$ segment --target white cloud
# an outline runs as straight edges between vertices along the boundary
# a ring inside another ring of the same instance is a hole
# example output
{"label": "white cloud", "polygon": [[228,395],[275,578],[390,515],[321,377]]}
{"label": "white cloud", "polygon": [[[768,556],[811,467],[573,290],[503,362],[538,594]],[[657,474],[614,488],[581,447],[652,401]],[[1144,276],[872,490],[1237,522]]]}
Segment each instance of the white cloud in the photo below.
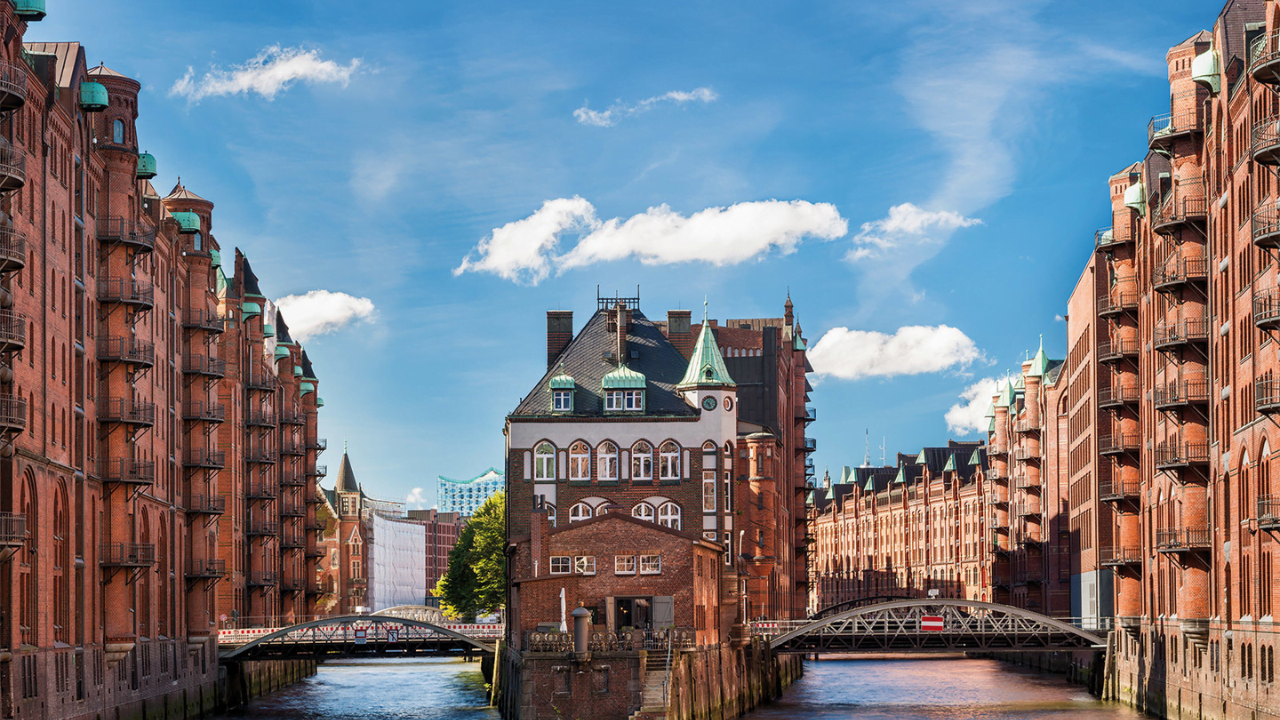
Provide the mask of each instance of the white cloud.
{"label": "white cloud", "polygon": [[970,385],[960,394],[961,402],[954,404],[944,416],[949,430],[959,434],[985,433],[988,429],[989,423],[986,413],[991,403],[992,396],[996,394],[997,382],[995,378],[984,378]]}
{"label": "white cloud", "polygon": [[672,91],[659,96],[650,97],[629,105],[618,101],[603,111],[590,110],[586,105],[574,111],[573,115],[579,123],[599,127],[611,127],[617,124],[622,118],[637,115],[651,110],[659,104],[670,103],[681,105],[692,102],[710,103],[718,99],[718,95],[708,87],[700,87],[690,91]]}
{"label": "white cloud", "polygon": [[846,255],[846,259],[853,261],[869,258],[882,257],[885,253],[902,246],[938,242],[956,229],[981,225],[981,220],[967,217],[952,211],[928,211],[909,202],[891,207],[886,218],[863,223],[858,234],[853,239],[855,246]]}
{"label": "white cloud", "polygon": [[425,509],[427,500],[424,488],[419,487],[415,487],[406,497],[405,501],[406,509],[418,510]]}
{"label": "white cloud", "polygon": [[375,305],[369,298],[359,298],[340,292],[332,292],[325,290],[314,290],[302,295],[289,295],[276,301],[288,325],[291,336],[300,341],[336,331],[355,321],[371,321],[375,315]]}
{"label": "white cloud", "polygon": [[171,88],[168,95],[185,97],[189,102],[197,102],[206,97],[256,93],[270,100],[299,81],[310,84],[335,83],[345,87],[361,64],[361,59],[353,59],[345,66],[330,60],[321,60],[319,50],[306,50],[300,47],[284,48],[277,44],[264,49],[255,57],[240,65],[234,65],[230,71],[214,66],[197,81],[192,66]]}
{"label": "white cloud", "polygon": [[[453,270],[456,276],[468,271],[488,272],[519,283],[536,285],[554,272],[633,257],[645,264],[657,265],[687,262],[704,262],[719,266],[737,264],[774,250],[784,254],[793,252],[805,236],[828,240],[841,237],[848,233],[848,224],[834,205],[799,200],[742,202],[728,207],[712,207],[685,217],[664,204],[625,219],[600,220],[589,201],[576,197],[550,200],[530,216],[495,229]],[[562,236],[573,234],[578,239],[573,248],[562,254],[557,254]]]}
{"label": "white cloud", "polygon": [[817,374],[847,380],[856,380],[871,377],[888,377],[938,372],[953,368],[962,368],[979,359],[981,354],[972,339],[956,328],[941,325],[937,326],[908,326],[900,328],[892,335],[871,331],[862,331],[839,327],[827,331],[810,350],[809,358]]}

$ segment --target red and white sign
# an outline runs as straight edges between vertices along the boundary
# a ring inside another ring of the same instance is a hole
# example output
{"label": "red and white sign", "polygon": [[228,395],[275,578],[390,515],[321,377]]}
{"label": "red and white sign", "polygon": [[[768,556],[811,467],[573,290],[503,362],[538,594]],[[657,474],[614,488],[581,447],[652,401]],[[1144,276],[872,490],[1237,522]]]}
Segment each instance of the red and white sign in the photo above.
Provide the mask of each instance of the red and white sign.
{"label": "red and white sign", "polygon": [[920,620],[920,630],[923,632],[940,632],[944,631],[944,618],[940,616],[922,616]]}
{"label": "red and white sign", "polygon": [[355,630],[354,635],[355,640],[355,644],[362,645],[367,643],[367,632],[365,628],[360,628]]}
{"label": "red and white sign", "polygon": [[399,636],[399,629],[391,628],[393,629],[388,629],[388,637],[387,639],[388,643],[397,643]]}

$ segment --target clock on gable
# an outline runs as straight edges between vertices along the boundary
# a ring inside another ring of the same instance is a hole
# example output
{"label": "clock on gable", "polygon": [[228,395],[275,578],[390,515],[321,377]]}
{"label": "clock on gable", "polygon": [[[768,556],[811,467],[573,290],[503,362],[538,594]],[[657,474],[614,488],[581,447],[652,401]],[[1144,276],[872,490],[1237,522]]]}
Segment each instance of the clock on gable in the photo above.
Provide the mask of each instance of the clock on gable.
{"label": "clock on gable", "polygon": [[706,396],[702,401],[702,405],[705,410],[710,411],[715,410],[718,404],[716,398],[712,396]]}

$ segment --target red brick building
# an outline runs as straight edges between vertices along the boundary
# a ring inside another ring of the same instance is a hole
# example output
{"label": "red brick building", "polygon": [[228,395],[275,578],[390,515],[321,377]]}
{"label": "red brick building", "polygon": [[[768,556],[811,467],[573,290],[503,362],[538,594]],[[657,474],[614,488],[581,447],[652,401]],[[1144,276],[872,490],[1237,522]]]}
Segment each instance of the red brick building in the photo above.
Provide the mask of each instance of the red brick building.
{"label": "red brick building", "polygon": [[[607,298],[575,337],[570,312],[548,312],[547,372],[507,421],[508,538],[513,547],[508,615],[511,646],[520,650],[532,629],[561,622],[561,590],[569,611],[580,604],[596,610],[594,622],[602,632],[630,627],[678,627],[697,631],[701,644],[727,642],[731,629],[752,618],[789,618],[805,616],[807,577],[804,492],[808,451],[814,446],[803,434],[808,421],[805,347],[788,301],[784,318],[691,324],[689,311],[672,311],[665,323],[653,323],[640,311],[637,299]],[[713,591],[687,587],[691,577],[703,578]],[[713,555],[718,559],[715,568],[702,565]]]}
{"label": "red brick building", "polygon": [[259,292],[248,264],[237,252],[232,280],[227,278],[213,229],[212,204],[179,186],[163,199],[148,180],[156,176],[156,158],[140,151],[135,129],[141,85],[103,66],[90,68],[79,43],[22,43],[27,23],[41,18],[43,3],[0,3],[4,41],[0,63],[0,503],[0,715],[7,717],[99,717],[148,697],[206,707],[217,672],[215,633],[222,614],[271,624],[311,615],[307,589],[315,564],[306,554],[313,515],[305,501],[315,473],[316,381],[307,357]]}
{"label": "red brick building", "polygon": [[449,553],[456,544],[460,534],[467,521],[467,517],[455,512],[440,512],[434,509],[408,511],[408,518],[424,525],[426,533],[425,555],[426,559],[426,578],[428,590],[433,589],[447,571]]}

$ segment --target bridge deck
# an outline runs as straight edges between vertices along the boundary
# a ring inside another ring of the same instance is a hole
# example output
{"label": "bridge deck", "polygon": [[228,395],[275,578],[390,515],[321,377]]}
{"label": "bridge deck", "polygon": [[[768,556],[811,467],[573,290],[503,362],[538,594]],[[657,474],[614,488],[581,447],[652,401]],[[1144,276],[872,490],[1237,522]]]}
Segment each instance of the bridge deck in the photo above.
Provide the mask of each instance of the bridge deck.
{"label": "bridge deck", "polygon": [[226,631],[218,636],[222,662],[267,659],[321,659],[346,656],[383,655],[405,656],[456,655],[494,652],[495,642],[502,635],[502,625],[437,625],[404,618],[369,616],[349,616],[309,622],[285,628]]}

